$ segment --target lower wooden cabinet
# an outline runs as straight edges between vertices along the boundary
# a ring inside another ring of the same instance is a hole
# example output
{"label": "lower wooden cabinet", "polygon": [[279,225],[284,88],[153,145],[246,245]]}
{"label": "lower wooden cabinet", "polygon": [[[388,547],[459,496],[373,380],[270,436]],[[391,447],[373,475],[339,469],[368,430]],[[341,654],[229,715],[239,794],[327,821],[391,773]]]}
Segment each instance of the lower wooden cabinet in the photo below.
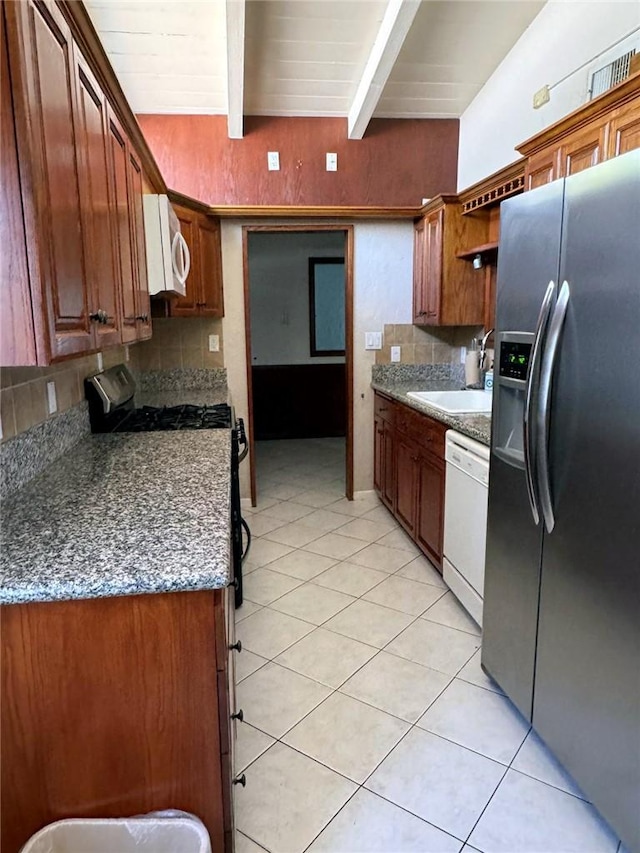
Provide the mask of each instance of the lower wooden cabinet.
{"label": "lower wooden cabinet", "polygon": [[2,775],[0,818],[2,851],[17,853],[30,836],[47,823],[70,817],[123,817],[173,807],[197,814],[208,828],[213,850],[231,853],[233,833],[232,785],[234,729],[233,656],[233,597],[228,589],[10,605],[1,607]]}
{"label": "lower wooden cabinet", "polygon": [[376,392],[374,407],[374,486],[384,504],[391,510],[398,521],[434,565],[441,571],[442,559],[445,472],[444,451],[444,437],[447,427],[440,422]]}

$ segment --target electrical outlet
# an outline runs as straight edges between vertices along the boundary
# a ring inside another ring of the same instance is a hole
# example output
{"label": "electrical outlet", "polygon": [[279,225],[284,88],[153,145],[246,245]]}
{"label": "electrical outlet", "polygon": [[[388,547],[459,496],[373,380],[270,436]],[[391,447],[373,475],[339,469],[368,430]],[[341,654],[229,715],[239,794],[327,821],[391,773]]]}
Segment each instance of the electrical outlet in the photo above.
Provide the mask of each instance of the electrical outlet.
{"label": "electrical outlet", "polygon": [[279,152],[268,152],[267,156],[268,166],[268,171],[276,171],[280,170]]}
{"label": "electrical outlet", "polygon": [[103,356],[102,352],[98,352],[97,355],[97,367],[98,371],[102,371],[103,369]]}
{"label": "electrical outlet", "polygon": [[533,99],[533,108],[538,109],[550,101],[550,90],[548,85],[545,85],[534,94]]}
{"label": "electrical outlet", "polygon": [[57,410],[57,399],[55,381],[48,381],[47,386],[48,410],[49,414],[54,414]]}
{"label": "electrical outlet", "polygon": [[124,355],[126,364],[130,361],[130,357],[129,346],[125,344],[124,351]]}
{"label": "electrical outlet", "polygon": [[460,363],[462,364],[466,364],[467,348],[464,346],[460,348]]}
{"label": "electrical outlet", "polygon": [[401,361],[401,346],[392,346],[390,352],[391,362],[396,363]]}
{"label": "electrical outlet", "polygon": [[365,350],[380,350],[382,347],[382,332],[365,332]]}
{"label": "electrical outlet", "polygon": [[219,352],[219,335],[213,334],[208,336],[209,346],[209,352]]}
{"label": "electrical outlet", "polygon": [[327,152],[326,155],[326,171],[337,171],[338,166],[337,165],[337,153],[331,153]]}

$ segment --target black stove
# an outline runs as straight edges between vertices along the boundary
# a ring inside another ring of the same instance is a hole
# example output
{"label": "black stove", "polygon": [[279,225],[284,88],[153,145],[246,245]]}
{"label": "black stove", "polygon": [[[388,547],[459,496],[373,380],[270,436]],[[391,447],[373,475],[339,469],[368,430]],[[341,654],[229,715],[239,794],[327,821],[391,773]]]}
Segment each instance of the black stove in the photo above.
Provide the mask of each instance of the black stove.
{"label": "black stove", "polygon": [[[89,406],[89,411],[92,433],[112,433],[212,429],[226,429],[231,431],[231,519],[233,572],[236,608],[242,604],[242,563],[248,552],[251,539],[249,528],[241,514],[239,475],[239,465],[249,452],[242,419],[236,419],[233,408],[227,404],[207,405],[195,405],[187,404],[159,407],[146,406],[134,408],[135,380],[125,365],[117,365],[85,380],[85,391]],[[247,546],[243,547],[243,529]]]}

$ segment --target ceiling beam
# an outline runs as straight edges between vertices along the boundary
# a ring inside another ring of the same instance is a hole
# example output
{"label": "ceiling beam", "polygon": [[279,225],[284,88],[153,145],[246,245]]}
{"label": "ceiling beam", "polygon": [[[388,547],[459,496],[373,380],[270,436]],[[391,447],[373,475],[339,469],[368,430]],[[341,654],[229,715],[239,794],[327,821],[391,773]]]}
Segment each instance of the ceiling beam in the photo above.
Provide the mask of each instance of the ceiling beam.
{"label": "ceiling beam", "polygon": [[393,67],[420,5],[421,0],[389,0],[385,13],[348,114],[348,139],[362,139]]}
{"label": "ceiling beam", "polygon": [[226,0],[227,70],[227,92],[228,134],[229,138],[243,138],[244,65],[245,43],[245,0]]}

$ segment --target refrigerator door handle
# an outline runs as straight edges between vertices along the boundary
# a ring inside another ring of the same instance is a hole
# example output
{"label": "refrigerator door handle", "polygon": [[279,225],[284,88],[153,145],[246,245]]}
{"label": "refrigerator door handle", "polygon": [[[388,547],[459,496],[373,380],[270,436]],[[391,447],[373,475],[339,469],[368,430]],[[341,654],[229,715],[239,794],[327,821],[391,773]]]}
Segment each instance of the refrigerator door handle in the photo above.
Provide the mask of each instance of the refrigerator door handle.
{"label": "refrigerator door handle", "polygon": [[552,533],[555,523],[550,482],[548,443],[549,435],[549,417],[551,386],[557,355],[570,298],[570,290],[568,282],[564,280],[550,322],[548,335],[540,373],[539,400],[536,423],[537,467],[539,477],[540,501],[547,532]]}
{"label": "refrigerator door handle", "polygon": [[535,417],[533,408],[538,377],[540,370],[539,365],[543,341],[553,304],[556,288],[555,282],[550,281],[542,302],[537,322],[527,378],[523,419],[523,433],[524,457],[527,491],[533,518],[536,525],[540,523],[540,513],[534,477],[535,441]]}

